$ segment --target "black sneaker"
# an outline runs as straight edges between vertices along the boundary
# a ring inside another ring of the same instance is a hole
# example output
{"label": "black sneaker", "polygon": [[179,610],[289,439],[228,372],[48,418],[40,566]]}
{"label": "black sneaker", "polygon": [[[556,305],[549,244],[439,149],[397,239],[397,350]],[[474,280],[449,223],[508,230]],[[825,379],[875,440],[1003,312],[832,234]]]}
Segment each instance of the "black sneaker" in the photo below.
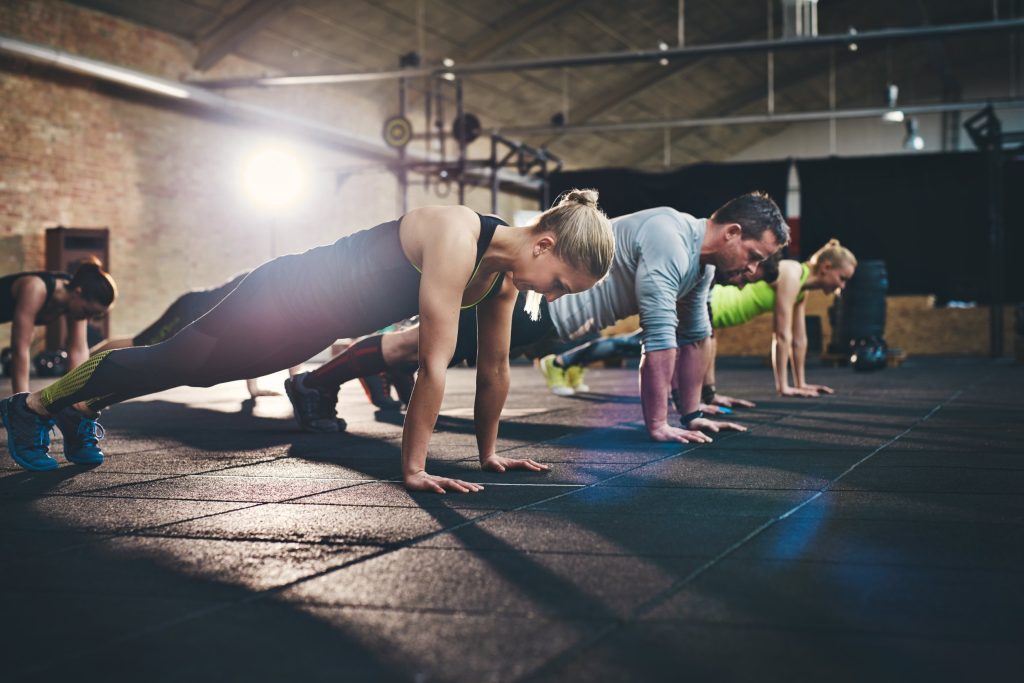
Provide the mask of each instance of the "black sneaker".
{"label": "black sneaker", "polygon": [[70,462],[85,465],[97,465],[103,463],[104,455],[98,445],[98,441],[104,438],[104,428],[94,419],[86,416],[69,406],[56,415],[56,423],[63,436],[63,449],[65,458]]}
{"label": "black sneaker", "polygon": [[[287,395],[292,405],[296,421],[301,429],[308,432],[327,433],[340,431],[338,421],[335,416],[336,397],[324,397],[318,390],[304,387],[304,380],[309,372],[298,374],[285,380],[284,386]],[[330,417],[325,416],[329,410]]]}
{"label": "black sneaker", "polygon": [[369,401],[375,406],[382,410],[391,411],[395,411],[400,410],[402,405],[401,401],[394,399],[390,394],[390,385],[384,373],[358,378]]}
{"label": "black sneaker", "polygon": [[0,400],[0,417],[7,432],[7,445],[10,455],[17,464],[30,471],[48,471],[56,469],[59,465],[57,461],[49,456],[50,432],[54,424],[54,420],[40,417],[30,410],[25,403],[28,393],[22,392]]}
{"label": "black sneaker", "polygon": [[338,416],[336,408],[338,397],[337,391],[332,393],[316,390],[320,397],[318,408],[318,415],[320,420],[328,421],[333,420],[337,427],[337,431],[345,431],[347,428],[347,422],[342,418]]}

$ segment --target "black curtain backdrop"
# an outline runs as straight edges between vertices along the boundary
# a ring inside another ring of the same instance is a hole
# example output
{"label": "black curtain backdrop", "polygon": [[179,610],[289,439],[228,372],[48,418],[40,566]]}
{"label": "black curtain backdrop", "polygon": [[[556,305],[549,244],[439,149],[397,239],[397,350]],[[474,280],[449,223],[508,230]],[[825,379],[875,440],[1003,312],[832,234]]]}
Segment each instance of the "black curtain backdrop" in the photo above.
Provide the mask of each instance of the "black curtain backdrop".
{"label": "black curtain backdrop", "polygon": [[561,172],[550,175],[550,196],[553,203],[562,192],[575,188],[593,188],[599,190],[601,206],[611,218],[658,206],[668,206],[698,217],[708,217],[720,206],[733,197],[755,190],[767,192],[780,206],[784,212],[790,161],[778,161],[723,164],[705,163],[697,164],[662,173],[650,173],[625,169],[598,169]]}
{"label": "black curtain backdrop", "polygon": [[1004,164],[1004,227],[1005,231],[1004,246],[1004,260],[1005,302],[1024,303],[1024,274],[1017,257],[1024,254],[1024,153]]}
{"label": "black curtain backdrop", "polygon": [[[891,294],[935,294],[940,304],[952,300],[987,302],[991,300],[987,161],[981,153],[969,152],[797,161],[801,201],[801,246],[807,255],[834,236],[862,259],[883,259],[887,265]],[[1005,165],[1006,301],[1024,300],[1022,281],[1012,279],[1009,256],[1022,246],[1021,232],[1024,215],[1017,198],[1024,186],[1024,164],[1013,162]]]}

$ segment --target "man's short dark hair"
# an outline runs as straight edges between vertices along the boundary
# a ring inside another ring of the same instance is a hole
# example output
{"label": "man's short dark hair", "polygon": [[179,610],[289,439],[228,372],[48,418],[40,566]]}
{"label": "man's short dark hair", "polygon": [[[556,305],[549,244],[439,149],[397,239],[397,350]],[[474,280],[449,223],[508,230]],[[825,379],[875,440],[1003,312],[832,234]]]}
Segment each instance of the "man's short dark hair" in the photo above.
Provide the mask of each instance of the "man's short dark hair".
{"label": "man's short dark hair", "polygon": [[790,238],[789,229],[778,206],[765,192],[751,192],[732,199],[713,213],[710,219],[720,224],[738,223],[741,227],[743,239],[761,239],[765,230],[770,230],[777,240],[780,246],[787,244]]}

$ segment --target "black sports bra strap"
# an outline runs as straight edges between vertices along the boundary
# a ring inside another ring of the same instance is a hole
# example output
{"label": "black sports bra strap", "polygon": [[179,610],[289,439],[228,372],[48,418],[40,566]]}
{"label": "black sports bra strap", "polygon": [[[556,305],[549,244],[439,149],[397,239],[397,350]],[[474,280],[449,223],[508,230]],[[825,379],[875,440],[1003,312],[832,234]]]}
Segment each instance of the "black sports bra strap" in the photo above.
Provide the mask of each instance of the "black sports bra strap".
{"label": "black sports bra strap", "polygon": [[500,225],[509,225],[497,216],[480,214],[481,227],[476,256],[475,265],[479,266],[484,254],[492,240],[497,226]]}

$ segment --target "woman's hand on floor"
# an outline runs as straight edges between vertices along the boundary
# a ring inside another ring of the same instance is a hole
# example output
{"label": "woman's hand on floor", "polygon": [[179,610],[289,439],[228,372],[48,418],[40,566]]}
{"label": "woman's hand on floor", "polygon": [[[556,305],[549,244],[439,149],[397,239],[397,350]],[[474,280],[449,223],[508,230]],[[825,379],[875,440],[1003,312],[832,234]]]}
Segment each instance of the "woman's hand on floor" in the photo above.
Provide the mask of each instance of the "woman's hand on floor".
{"label": "woman's hand on floor", "polygon": [[518,469],[538,472],[543,471],[550,471],[550,467],[537,462],[531,459],[520,459],[504,457],[494,454],[481,459],[481,469],[486,470],[501,472]]}
{"label": "woman's hand on floor", "polygon": [[424,471],[404,476],[404,486],[411,491],[425,491],[443,494],[448,490],[463,493],[474,493],[484,489],[482,485],[456,479],[431,475]]}
{"label": "woman's hand on floor", "polygon": [[754,402],[720,394],[715,396],[712,402],[715,405],[731,408],[738,407],[752,408],[756,406]]}

